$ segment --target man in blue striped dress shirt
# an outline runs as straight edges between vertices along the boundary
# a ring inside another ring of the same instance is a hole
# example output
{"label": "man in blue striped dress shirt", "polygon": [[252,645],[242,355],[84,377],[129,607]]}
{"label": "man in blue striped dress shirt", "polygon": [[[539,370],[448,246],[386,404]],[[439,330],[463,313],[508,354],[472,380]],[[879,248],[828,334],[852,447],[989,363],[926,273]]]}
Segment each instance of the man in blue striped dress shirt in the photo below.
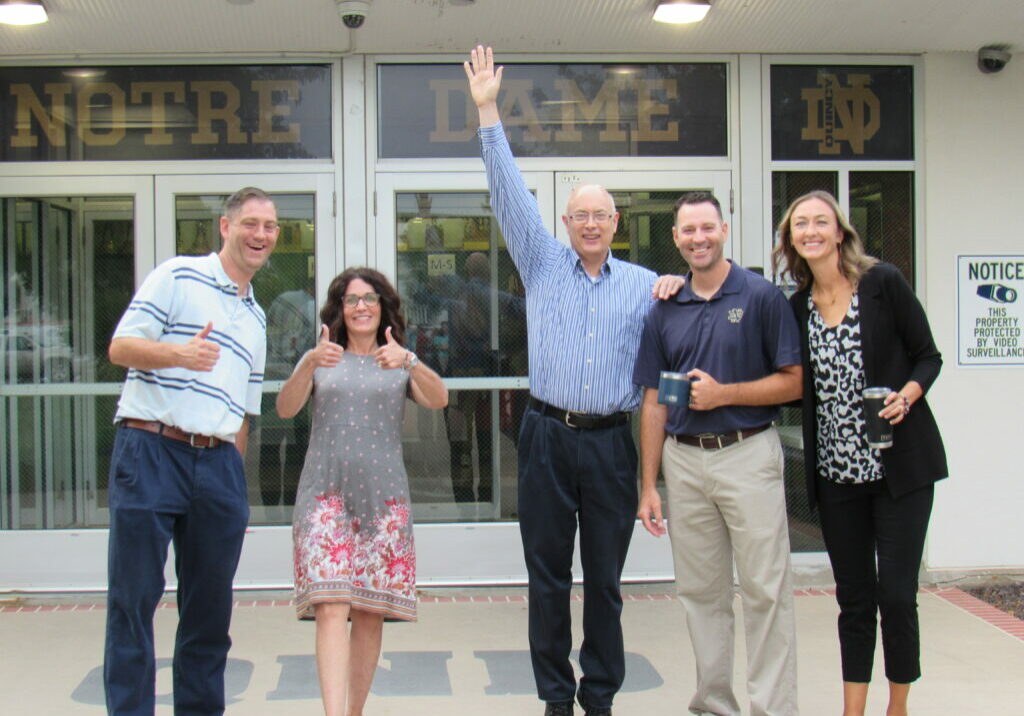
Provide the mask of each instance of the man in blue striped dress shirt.
{"label": "man in blue striped dress shirt", "polygon": [[118,426],[111,461],[109,484],[110,526],[108,557],[108,604],[103,678],[109,715],[153,716],[155,701],[155,664],[152,619],[165,585],[163,573],[169,543],[174,540],[179,622],[173,661],[173,709],[178,716],[224,713],[224,672],[228,652],[233,580],[249,515],[243,460],[247,431],[247,414],[259,414],[266,352],[266,318],[254,299],[251,280],[273,252],[279,232],[275,205],[263,191],[249,186],[228,198],[220,223],[222,251],[199,257],[183,256],[167,260],[147,276],[117,326],[109,351],[110,362],[130,368],[115,417]]}
{"label": "man in blue striped dress shirt", "polygon": [[[479,112],[482,149],[491,195],[491,206],[526,289],[530,391],[530,403],[523,420],[518,448],[519,483],[518,513],[529,579],[529,641],[538,694],[549,716],[572,715],[574,696],[589,715],[610,714],[613,699],[624,678],[624,654],[620,617],[622,605],[619,583],[637,512],[637,455],[629,427],[629,415],[639,406],[640,394],[632,382],[632,371],[645,315],[652,304],[656,275],[647,269],[612,258],[609,248],[619,220],[611,194],[600,185],[583,185],[572,191],[564,217],[572,247],[560,243],[545,229],[535,199],[524,184],[504,134],[496,104],[503,68],[494,69],[492,49],[477,47],[465,65],[472,96]],[[578,521],[584,581],[583,641],[579,659],[583,674],[578,687],[569,658],[571,648],[570,613],[571,565]],[[656,294],[669,296],[681,286],[679,277],[667,277]]]}

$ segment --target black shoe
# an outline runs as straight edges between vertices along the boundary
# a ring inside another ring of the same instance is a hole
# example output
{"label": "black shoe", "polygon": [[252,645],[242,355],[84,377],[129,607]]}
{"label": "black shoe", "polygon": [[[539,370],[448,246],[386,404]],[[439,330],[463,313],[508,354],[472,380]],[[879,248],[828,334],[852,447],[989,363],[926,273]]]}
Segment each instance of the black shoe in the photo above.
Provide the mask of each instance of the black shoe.
{"label": "black shoe", "polygon": [[612,711],[611,707],[597,707],[588,705],[584,700],[581,694],[577,694],[577,701],[584,710],[586,716],[612,716]]}
{"label": "black shoe", "polygon": [[547,702],[545,710],[545,716],[573,716],[573,701],[568,701],[566,702]]}

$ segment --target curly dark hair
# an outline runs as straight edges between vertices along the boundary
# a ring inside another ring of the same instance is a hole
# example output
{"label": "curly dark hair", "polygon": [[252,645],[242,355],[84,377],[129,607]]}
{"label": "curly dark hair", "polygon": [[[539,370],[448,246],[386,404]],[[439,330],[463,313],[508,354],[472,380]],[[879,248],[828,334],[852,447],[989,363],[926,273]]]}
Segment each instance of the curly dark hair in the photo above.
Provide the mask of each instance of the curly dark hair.
{"label": "curly dark hair", "polygon": [[404,345],[406,324],[401,308],[401,300],[396,290],[382,273],[368,267],[353,267],[347,269],[333,279],[328,289],[326,301],[320,313],[321,322],[328,326],[330,339],[344,348],[348,348],[348,338],[343,313],[343,300],[349,284],[356,279],[360,279],[372,286],[375,292],[380,295],[381,318],[377,333],[377,344],[383,346],[386,342],[385,330],[389,325],[392,330],[392,337],[399,345]]}

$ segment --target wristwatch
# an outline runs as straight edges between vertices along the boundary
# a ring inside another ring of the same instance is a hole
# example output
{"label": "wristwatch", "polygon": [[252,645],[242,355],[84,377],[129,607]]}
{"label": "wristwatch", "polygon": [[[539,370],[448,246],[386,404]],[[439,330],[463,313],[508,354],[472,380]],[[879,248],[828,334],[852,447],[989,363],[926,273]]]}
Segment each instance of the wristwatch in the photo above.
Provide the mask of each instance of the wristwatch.
{"label": "wristwatch", "polygon": [[407,352],[403,367],[407,370],[410,370],[417,366],[420,362],[419,358],[417,357],[415,353],[411,351],[407,351]]}

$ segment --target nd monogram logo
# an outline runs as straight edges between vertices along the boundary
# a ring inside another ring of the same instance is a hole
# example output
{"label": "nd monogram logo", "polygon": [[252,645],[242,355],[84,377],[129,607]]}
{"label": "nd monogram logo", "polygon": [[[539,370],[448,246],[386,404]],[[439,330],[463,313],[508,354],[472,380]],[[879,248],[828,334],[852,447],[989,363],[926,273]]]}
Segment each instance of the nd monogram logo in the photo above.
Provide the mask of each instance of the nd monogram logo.
{"label": "nd monogram logo", "polygon": [[800,94],[807,106],[807,123],[801,132],[801,139],[818,141],[819,154],[839,154],[841,141],[847,141],[855,154],[864,154],[864,143],[875,135],[880,127],[880,101],[873,91],[867,87],[872,79],[867,75],[857,74],[848,75],[849,86],[842,86],[836,74],[822,73],[818,76],[818,87],[803,89]]}

